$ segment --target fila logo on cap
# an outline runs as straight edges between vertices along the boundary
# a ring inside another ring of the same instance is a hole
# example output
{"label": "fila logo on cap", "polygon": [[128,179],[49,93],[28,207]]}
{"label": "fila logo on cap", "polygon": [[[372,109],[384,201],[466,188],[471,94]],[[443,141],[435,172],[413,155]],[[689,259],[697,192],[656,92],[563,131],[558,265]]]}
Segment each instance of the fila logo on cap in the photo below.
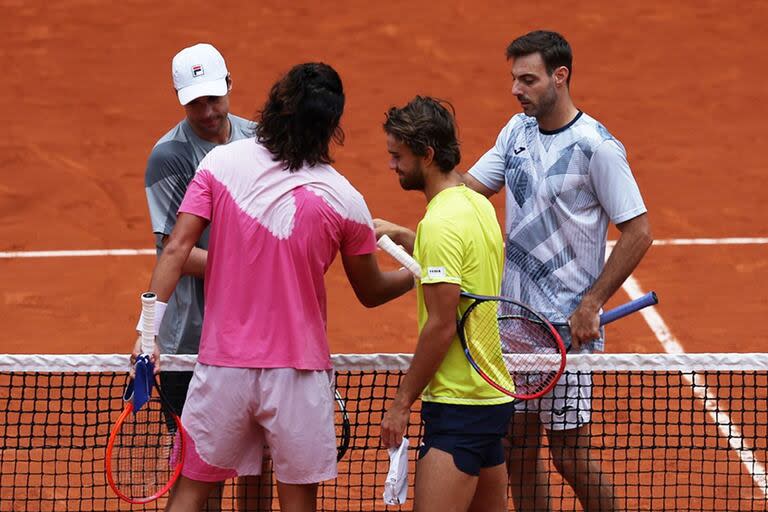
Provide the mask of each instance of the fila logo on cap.
{"label": "fila logo on cap", "polygon": [[202,65],[195,65],[193,66],[192,67],[192,76],[195,77],[203,76],[205,73]]}

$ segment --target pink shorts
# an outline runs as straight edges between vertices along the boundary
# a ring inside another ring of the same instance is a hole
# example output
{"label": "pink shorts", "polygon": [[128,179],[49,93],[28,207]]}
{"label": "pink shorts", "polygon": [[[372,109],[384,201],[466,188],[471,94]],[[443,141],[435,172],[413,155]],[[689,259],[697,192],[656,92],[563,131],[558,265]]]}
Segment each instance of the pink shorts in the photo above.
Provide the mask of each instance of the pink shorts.
{"label": "pink shorts", "polygon": [[291,484],[307,484],[335,478],[337,474],[336,459],[337,450],[334,422],[334,409],[333,372],[329,370],[310,371],[287,368],[254,369],[211,366],[198,363],[194,370],[182,416],[182,422],[187,433],[187,443],[182,474],[191,479],[210,482],[246,475],[257,475],[261,473],[265,444],[269,447],[276,479],[281,482]]}

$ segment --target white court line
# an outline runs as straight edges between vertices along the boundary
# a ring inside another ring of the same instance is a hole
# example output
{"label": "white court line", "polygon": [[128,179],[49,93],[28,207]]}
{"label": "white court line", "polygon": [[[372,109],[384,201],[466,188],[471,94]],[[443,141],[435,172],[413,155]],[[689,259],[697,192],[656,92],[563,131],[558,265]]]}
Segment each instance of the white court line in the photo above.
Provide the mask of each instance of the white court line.
{"label": "white court line", "polygon": [[[155,249],[111,249],[107,250],[72,250],[30,251],[14,251],[0,252],[0,259],[58,257],[93,257],[116,256],[144,256],[157,254]],[[743,237],[739,238],[728,238],[670,239],[654,240],[653,245],[659,246],[712,245],[735,245],[768,244],[768,237]],[[607,245],[611,247],[615,246],[615,241],[611,240]]]}
{"label": "white court line", "polygon": [[768,243],[768,237],[738,237],[734,238],[720,238],[716,239],[712,238],[686,239],[678,239],[658,240],[654,241],[654,245],[664,246],[665,245],[737,245],[760,244],[764,244]]}
{"label": "white court line", "polygon": [[[768,237],[731,237],[729,238],[707,238],[687,239],[683,238],[679,239],[668,239],[654,240],[653,246],[679,246],[702,245],[741,245],[768,244]],[[616,242],[614,239],[607,242],[610,247],[614,246]]]}
{"label": "white court line", "polygon": [[[755,459],[753,449],[747,440],[742,437],[741,429],[737,425],[733,424],[727,412],[722,412],[717,397],[709,391],[706,381],[701,375],[696,374],[693,380],[684,374],[683,379],[690,385],[695,396],[703,402],[709,418],[718,428],[720,434],[728,440],[730,446],[738,455],[743,465],[764,497],[768,496],[768,476],[765,465]],[[654,306],[639,310],[647,324],[652,330],[667,353],[676,354],[685,353],[683,347],[671,332]],[[636,299],[644,295],[642,288],[636,279],[631,276],[624,283],[623,288],[632,300]]]}
{"label": "white court line", "polygon": [[0,259],[25,258],[66,257],[81,257],[104,256],[133,256],[156,255],[156,249],[112,249],[108,250],[70,250],[48,251],[27,251],[5,252],[0,252]]}

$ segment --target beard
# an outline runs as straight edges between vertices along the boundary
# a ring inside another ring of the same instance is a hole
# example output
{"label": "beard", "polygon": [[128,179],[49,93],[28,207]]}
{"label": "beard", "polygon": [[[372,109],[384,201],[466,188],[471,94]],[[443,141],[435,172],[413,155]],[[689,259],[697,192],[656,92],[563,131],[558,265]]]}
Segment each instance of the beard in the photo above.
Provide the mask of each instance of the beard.
{"label": "beard", "polygon": [[[534,117],[538,119],[547,115],[554,109],[557,102],[557,94],[554,83],[550,83],[550,85],[541,97],[538,102],[534,103],[529,98],[523,97],[522,99],[529,103],[529,108],[523,108],[523,110],[527,116]],[[520,101],[521,97],[517,99]]]}
{"label": "beard", "polygon": [[529,115],[536,118],[540,118],[545,116],[552,112],[557,102],[557,95],[554,84],[553,82],[540,99],[533,107],[532,111]]}
{"label": "beard", "polygon": [[400,186],[405,190],[416,190],[423,191],[425,188],[425,182],[423,170],[420,162],[415,169],[410,172],[399,175]]}

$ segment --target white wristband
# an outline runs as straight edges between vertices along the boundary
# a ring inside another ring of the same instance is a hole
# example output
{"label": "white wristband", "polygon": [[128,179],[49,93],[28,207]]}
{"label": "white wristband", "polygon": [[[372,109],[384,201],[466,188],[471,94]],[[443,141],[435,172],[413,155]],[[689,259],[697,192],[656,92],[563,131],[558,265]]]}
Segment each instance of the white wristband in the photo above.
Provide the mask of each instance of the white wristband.
{"label": "white wristband", "polygon": [[[154,321],[155,331],[154,335],[156,336],[159,334],[159,330],[168,304],[160,301],[155,301],[155,317]],[[136,331],[141,333],[141,328],[143,320],[143,311],[136,325]]]}

